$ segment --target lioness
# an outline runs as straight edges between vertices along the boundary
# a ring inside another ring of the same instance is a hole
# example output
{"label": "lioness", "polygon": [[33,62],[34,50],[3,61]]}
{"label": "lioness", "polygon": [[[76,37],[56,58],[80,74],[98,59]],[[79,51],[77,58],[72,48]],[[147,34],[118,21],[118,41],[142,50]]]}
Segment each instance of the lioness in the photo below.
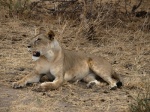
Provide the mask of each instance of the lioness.
{"label": "lioness", "polygon": [[51,82],[44,82],[39,85],[35,90],[40,91],[46,91],[51,89],[56,89],[61,86],[64,81],[75,81],[82,80],[86,82],[87,82],[87,86],[89,87],[94,84],[99,85],[100,85],[100,81],[96,80],[96,76],[100,77],[110,85],[110,89],[114,89],[118,86],[122,86],[122,83],[119,76],[112,69],[112,67],[110,63],[105,60],[101,57],[91,56],[86,56],[83,54],[72,51],[66,50],[62,48],[58,41],[54,38],[55,36],[54,32],[50,30],[48,34],[42,33],[41,33],[37,35],[32,39],[28,45],[29,51],[33,53],[32,57],[35,61],[35,71],[32,73],[27,75],[22,79],[17,82],[14,82],[12,85],[13,88],[16,88],[25,87],[27,83],[30,83],[39,82],[41,77],[45,74],[50,78],[54,78],[55,79]]}

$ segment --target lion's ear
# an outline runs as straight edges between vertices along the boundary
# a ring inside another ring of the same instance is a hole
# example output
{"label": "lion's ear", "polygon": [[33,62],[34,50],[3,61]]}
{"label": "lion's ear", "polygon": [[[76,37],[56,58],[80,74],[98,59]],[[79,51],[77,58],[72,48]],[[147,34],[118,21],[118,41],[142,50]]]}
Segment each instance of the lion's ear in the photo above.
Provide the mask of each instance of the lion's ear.
{"label": "lion's ear", "polygon": [[54,35],[54,33],[51,29],[48,33],[48,39],[50,40],[54,40],[55,33]]}

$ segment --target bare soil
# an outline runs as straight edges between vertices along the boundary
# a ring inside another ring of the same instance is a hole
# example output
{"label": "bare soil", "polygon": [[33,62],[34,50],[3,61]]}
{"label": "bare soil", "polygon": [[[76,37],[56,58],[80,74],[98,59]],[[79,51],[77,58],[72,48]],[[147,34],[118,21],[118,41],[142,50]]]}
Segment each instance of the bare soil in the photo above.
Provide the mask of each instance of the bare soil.
{"label": "bare soil", "polygon": [[[0,112],[66,112],[129,112],[129,105],[136,100],[134,100],[139,93],[145,91],[144,82],[149,78],[150,72],[150,31],[142,31],[139,27],[139,30],[133,27],[138,23],[125,24],[130,27],[127,30],[122,27],[116,27],[103,29],[99,29],[100,33],[99,37],[94,40],[90,40],[85,37],[80,37],[76,36],[77,27],[74,25],[70,26],[69,22],[63,24],[59,23],[59,18],[55,21],[48,21],[44,22],[38,21],[23,21],[18,19],[12,18],[1,18],[0,21]],[[76,51],[80,51],[91,54],[96,55],[100,55],[107,59],[112,65],[117,72],[122,75],[123,79],[124,85],[121,89],[113,90],[109,90],[107,84],[103,81],[103,86],[99,87],[87,88],[85,82],[74,83],[70,83],[66,82],[58,89],[53,91],[43,92],[38,92],[32,91],[33,85],[29,85],[25,88],[19,89],[13,89],[11,86],[12,82],[14,82],[20,79],[32,71],[34,65],[32,62],[31,56],[28,52],[26,47],[28,41],[36,34],[36,29],[41,26],[43,26],[56,32],[56,37],[60,42],[64,48]]]}

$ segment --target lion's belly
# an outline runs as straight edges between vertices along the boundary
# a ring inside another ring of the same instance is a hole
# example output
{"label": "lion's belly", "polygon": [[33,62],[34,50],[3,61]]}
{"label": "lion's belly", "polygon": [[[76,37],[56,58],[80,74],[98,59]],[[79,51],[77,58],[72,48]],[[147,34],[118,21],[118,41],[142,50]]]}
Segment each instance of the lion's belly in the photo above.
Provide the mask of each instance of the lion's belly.
{"label": "lion's belly", "polygon": [[64,77],[65,81],[74,81],[83,79],[85,76],[89,74],[89,68],[87,64],[83,64],[83,65],[77,67],[79,68],[74,67],[67,71],[65,73]]}

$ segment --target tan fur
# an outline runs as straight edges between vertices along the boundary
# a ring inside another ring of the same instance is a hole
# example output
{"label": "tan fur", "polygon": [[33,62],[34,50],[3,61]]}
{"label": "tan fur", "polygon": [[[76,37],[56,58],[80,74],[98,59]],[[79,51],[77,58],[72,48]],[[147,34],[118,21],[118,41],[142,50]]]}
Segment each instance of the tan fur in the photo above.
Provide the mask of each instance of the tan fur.
{"label": "tan fur", "polygon": [[[36,51],[40,52],[40,56],[38,60],[35,61],[35,71],[32,73],[26,76],[18,82],[14,82],[12,86],[13,86],[13,88],[25,87],[27,83],[30,83],[39,82],[40,78],[45,74],[50,78],[51,78],[55,77],[53,81],[54,82],[45,82],[41,84],[35,89],[38,91],[46,91],[50,89],[56,89],[61,86],[64,81],[77,81],[82,80],[88,83],[87,86],[89,87],[93,84],[99,85],[100,83],[101,82],[97,81],[95,77],[98,76],[100,77],[110,85],[110,89],[118,87],[117,86],[117,81],[120,81],[120,77],[116,74],[113,72],[111,64],[109,63],[101,57],[91,56],[85,56],[84,54],[75,52],[75,51],[64,50],[58,42],[54,37],[55,36],[53,31],[51,31],[47,34],[39,34],[33,38],[29,44],[29,48],[31,52],[35,52]],[[116,78],[117,80],[113,79]]]}

